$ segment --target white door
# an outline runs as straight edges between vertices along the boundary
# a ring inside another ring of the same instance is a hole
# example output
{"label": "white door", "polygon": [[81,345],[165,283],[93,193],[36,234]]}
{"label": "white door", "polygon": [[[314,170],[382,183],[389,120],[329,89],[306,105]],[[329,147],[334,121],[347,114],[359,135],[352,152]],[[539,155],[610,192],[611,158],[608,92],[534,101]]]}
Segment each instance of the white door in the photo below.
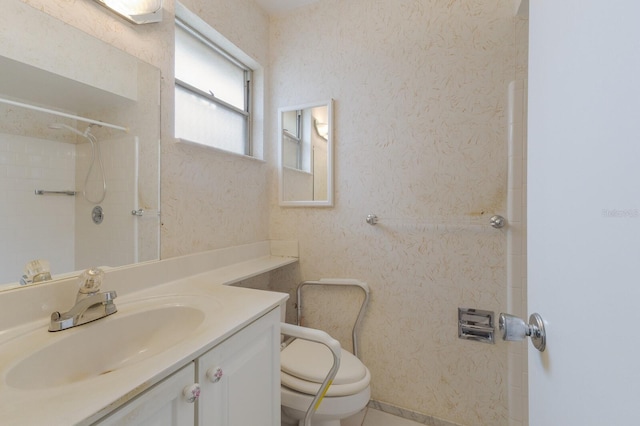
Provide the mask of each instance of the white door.
{"label": "white door", "polygon": [[528,174],[528,304],[530,312],[539,312],[546,322],[547,348],[542,354],[529,346],[529,426],[640,425],[640,341],[638,337],[640,290],[640,2],[633,0],[531,0],[529,19],[530,28]]}

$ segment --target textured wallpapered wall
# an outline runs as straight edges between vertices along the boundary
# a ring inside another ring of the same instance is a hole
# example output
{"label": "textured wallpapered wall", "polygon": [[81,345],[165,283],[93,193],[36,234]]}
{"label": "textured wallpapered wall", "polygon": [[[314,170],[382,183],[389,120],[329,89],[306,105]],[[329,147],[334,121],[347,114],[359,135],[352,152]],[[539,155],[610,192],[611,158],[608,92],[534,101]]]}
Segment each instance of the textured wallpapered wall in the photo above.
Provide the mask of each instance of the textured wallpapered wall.
{"label": "textured wallpapered wall", "polygon": [[[163,158],[162,206],[163,210],[162,257],[168,257],[210,249],[268,239],[268,189],[267,184],[268,164],[254,160],[213,152],[209,149],[169,142],[164,145]],[[251,0],[186,0],[182,3],[265,68],[268,60],[268,35],[269,17]],[[253,124],[260,129],[264,123],[260,121]],[[173,99],[172,95],[167,101],[167,105],[172,105]],[[171,76],[173,76],[173,64],[171,63]]]}
{"label": "textured wallpapered wall", "polygon": [[[352,277],[367,281],[372,286],[372,302],[364,323],[361,344],[362,357],[371,370],[373,399],[467,425],[508,425],[507,394],[507,348],[503,342],[491,345],[457,339],[457,307],[472,307],[500,312],[506,308],[506,233],[489,228],[429,226],[427,222],[462,222],[505,212],[507,188],[507,86],[517,76],[516,27],[512,1],[416,1],[326,0],[272,20],[270,46],[271,108],[335,98],[336,206],[329,209],[279,208],[275,192],[271,196],[270,237],[300,240],[300,271],[274,277],[272,286],[288,291],[295,280],[328,277]],[[336,331],[346,308],[333,296],[308,309],[309,324],[334,331],[349,348],[348,333]],[[382,219],[376,227],[365,224],[365,215],[375,213]],[[277,130],[273,126],[269,131],[275,141]]]}

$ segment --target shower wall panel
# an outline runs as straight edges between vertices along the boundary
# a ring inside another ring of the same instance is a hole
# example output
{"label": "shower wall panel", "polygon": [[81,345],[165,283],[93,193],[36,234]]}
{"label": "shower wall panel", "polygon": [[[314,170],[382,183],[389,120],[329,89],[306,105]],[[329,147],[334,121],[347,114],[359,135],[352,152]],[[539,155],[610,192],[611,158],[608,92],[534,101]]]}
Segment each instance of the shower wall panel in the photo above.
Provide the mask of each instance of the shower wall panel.
{"label": "shower wall panel", "polygon": [[[100,205],[104,212],[103,223],[95,224],[92,219],[92,210],[96,205],[88,202],[80,193],[77,198],[76,211],[76,271],[94,266],[108,266],[112,267],[132,264],[136,259],[137,238],[136,225],[140,218],[131,214],[136,207],[137,169],[137,139],[134,135],[120,138],[99,141],[104,165],[107,184],[107,192],[104,200]],[[91,144],[78,145],[78,163],[76,169],[76,183],[78,188],[83,188],[86,175],[91,163]],[[102,184],[97,159],[89,178],[87,189],[89,199],[100,199]]]}
{"label": "shower wall panel", "polygon": [[66,195],[35,195],[34,191],[38,189],[57,191],[75,190],[75,145],[63,142],[58,142],[40,138],[0,133],[0,233],[3,243],[0,244],[0,284],[19,281],[24,265],[29,261],[36,259],[49,260],[53,274],[73,270],[75,197]]}

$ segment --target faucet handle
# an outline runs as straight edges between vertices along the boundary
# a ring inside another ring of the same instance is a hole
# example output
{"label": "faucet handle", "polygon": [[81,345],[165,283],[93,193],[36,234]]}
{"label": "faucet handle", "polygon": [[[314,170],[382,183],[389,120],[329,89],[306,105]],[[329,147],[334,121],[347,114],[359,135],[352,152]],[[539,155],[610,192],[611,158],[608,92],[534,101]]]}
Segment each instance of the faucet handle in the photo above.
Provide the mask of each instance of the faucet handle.
{"label": "faucet handle", "polygon": [[50,266],[49,261],[41,259],[37,259],[31,261],[27,263],[24,269],[24,273],[21,278],[20,283],[22,285],[30,284],[48,280],[51,280]]}
{"label": "faucet handle", "polygon": [[79,293],[84,295],[88,294],[92,294],[98,292],[101,286],[104,276],[104,272],[100,268],[94,267],[84,271],[81,275],[79,281]]}

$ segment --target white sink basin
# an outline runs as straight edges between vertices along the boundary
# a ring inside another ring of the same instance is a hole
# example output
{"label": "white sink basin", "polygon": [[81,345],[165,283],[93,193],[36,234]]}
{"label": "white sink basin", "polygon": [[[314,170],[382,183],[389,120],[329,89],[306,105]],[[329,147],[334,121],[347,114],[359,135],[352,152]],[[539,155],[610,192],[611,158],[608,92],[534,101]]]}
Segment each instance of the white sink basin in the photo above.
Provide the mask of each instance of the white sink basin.
{"label": "white sink basin", "polygon": [[199,307],[173,303],[158,306],[148,305],[140,309],[125,309],[110,316],[75,328],[54,333],[48,333],[45,329],[32,332],[25,340],[43,339],[42,333],[47,333],[46,344],[12,366],[6,373],[5,382],[10,387],[27,390],[48,388],[66,385],[83,381],[123,368],[147,359],[164,351],[190,336],[204,320],[206,315]]}

